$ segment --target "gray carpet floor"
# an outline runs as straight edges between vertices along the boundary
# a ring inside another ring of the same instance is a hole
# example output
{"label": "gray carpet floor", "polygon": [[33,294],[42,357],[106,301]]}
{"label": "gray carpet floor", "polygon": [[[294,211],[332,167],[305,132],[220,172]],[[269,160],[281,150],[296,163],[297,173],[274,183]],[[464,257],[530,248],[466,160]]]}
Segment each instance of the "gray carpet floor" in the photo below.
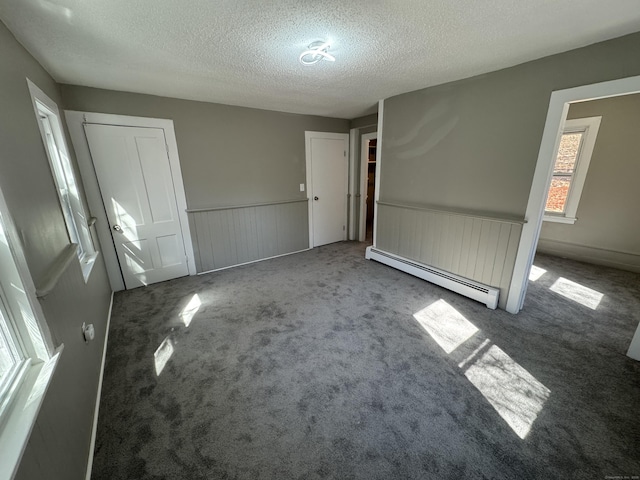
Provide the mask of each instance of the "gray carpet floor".
{"label": "gray carpet floor", "polygon": [[[534,262],[545,273],[530,284],[524,310],[515,316],[485,306],[365,258],[363,243],[338,243],[285,257],[200,276],[184,278],[115,294],[92,479],[588,479],[640,475],[640,364],[624,356],[640,318],[640,275],[541,255]],[[576,292],[592,302],[584,306]]]}

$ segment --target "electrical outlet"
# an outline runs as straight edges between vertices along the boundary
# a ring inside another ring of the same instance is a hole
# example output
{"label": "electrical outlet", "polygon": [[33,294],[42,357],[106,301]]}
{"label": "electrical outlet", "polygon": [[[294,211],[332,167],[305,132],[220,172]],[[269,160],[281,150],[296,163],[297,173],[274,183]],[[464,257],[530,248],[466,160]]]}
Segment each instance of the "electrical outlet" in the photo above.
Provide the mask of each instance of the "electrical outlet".
{"label": "electrical outlet", "polygon": [[82,327],[82,331],[85,342],[86,343],[95,339],[95,332],[94,325],[92,324],[87,324],[83,322]]}

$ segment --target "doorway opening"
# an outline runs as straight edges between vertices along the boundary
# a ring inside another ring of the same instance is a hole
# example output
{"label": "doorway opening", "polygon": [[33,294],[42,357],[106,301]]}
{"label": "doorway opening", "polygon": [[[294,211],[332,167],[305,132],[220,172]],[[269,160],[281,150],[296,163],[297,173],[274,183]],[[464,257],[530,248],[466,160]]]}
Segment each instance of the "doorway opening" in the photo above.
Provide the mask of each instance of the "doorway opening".
{"label": "doorway opening", "polygon": [[[539,245],[549,251],[549,245],[555,248],[562,247],[562,237],[549,239],[549,233],[567,227],[575,231],[570,234],[565,231],[561,235],[568,235],[565,240],[580,240],[567,243],[573,254],[581,254],[592,263],[607,265],[619,268],[624,264],[628,266],[625,270],[637,271],[637,246],[626,248],[623,243],[624,235],[611,235],[612,221],[624,221],[627,216],[620,209],[626,203],[633,204],[633,188],[627,188],[627,196],[619,197],[626,179],[636,177],[624,167],[625,175],[616,175],[616,169],[612,168],[611,160],[619,158],[619,153],[594,152],[594,159],[588,168],[594,175],[586,183],[575,218],[570,215],[560,221],[544,223],[546,233],[543,233],[543,219],[550,209],[547,199],[553,186],[552,179],[557,176],[558,153],[567,125],[567,119],[574,117],[594,117],[596,114],[587,114],[585,107],[600,101],[599,108],[605,108],[603,102],[625,103],[623,96],[640,93],[640,76],[552,92],[550,104],[529,199],[526,216],[530,220],[523,229],[506,310],[516,314],[523,306],[529,281],[536,282],[535,277],[544,274],[544,268],[532,264]],[[577,282],[570,278],[557,278],[548,289],[574,302],[578,302],[588,310],[598,311],[602,299],[607,297],[606,292],[600,291],[594,285]],[[603,186],[614,205],[609,208],[604,208],[603,190],[597,191],[600,196],[590,200],[591,206],[587,204],[589,197],[588,188],[593,188],[598,154],[608,158],[599,174],[613,175],[615,180],[612,188],[608,181],[603,182]],[[590,238],[587,229],[590,206],[595,213],[604,211],[603,221],[598,224],[594,223],[593,238],[618,242],[604,248],[594,243],[588,246],[585,240]],[[628,357],[640,360],[640,324],[634,334],[629,331],[624,335],[633,337],[627,352]],[[599,136],[604,137],[607,130],[612,130],[607,123],[611,116],[603,114]],[[618,134],[625,131],[628,119],[612,129]],[[621,141],[608,141],[600,144],[619,149]],[[636,135],[627,131],[626,137],[632,142]],[[573,112],[574,108],[582,110],[579,114]],[[603,256],[600,262],[595,261],[597,256]],[[568,197],[567,206],[573,200]],[[622,300],[621,305],[628,304]]]}
{"label": "doorway opening", "polygon": [[372,244],[373,238],[374,208],[375,190],[376,166],[376,147],[377,139],[369,141],[368,151],[367,172],[366,203],[366,218],[365,222],[366,226],[365,231],[365,241]]}
{"label": "doorway opening", "polygon": [[361,154],[360,185],[360,212],[359,241],[373,244],[373,236],[375,212],[375,190],[377,173],[377,132],[362,135]]}
{"label": "doorway opening", "polygon": [[[535,306],[537,301],[555,301],[581,311],[580,319],[568,314],[563,320],[563,327],[579,331],[586,320],[589,325],[589,334],[585,338],[602,347],[607,347],[623,355],[626,351],[640,318],[620,313],[638,301],[630,294],[622,296],[629,285],[637,284],[640,267],[640,250],[637,243],[638,222],[628,221],[636,215],[636,206],[640,200],[635,179],[640,176],[640,163],[636,157],[640,142],[637,136],[637,126],[640,122],[640,93],[570,103],[556,159],[535,257],[529,283],[532,294],[527,296],[525,303],[526,307]],[[601,266],[617,269],[610,270]]]}
{"label": "doorway opening", "polygon": [[640,92],[640,76],[627,78],[560,90],[552,92],[544,130],[526,210],[525,217],[527,221],[523,226],[507,301],[506,310],[511,313],[517,313],[522,309],[528,284],[528,278],[530,273],[540,234],[547,197],[555,162],[570,104]]}

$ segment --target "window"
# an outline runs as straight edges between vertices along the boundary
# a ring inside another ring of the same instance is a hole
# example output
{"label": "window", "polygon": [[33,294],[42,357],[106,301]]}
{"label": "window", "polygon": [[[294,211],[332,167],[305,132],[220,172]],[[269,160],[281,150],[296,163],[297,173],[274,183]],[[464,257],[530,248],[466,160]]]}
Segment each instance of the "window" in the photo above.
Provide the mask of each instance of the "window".
{"label": "window", "polygon": [[57,190],[70,241],[77,246],[77,253],[86,282],[97,257],[97,253],[94,248],[91,235],[89,218],[87,216],[81,199],[75,174],[68,152],[60,123],[57,105],[36,86],[32,83],[28,82],[43,141],[50,165]]}
{"label": "window", "polygon": [[47,359],[49,355],[42,341],[42,336],[37,325],[32,320],[33,316],[25,314],[30,310],[20,277],[8,247],[9,244],[2,225],[0,223],[0,246],[3,250],[0,254],[0,265],[2,273],[0,279],[0,416],[11,391],[9,387],[20,375],[28,358]]}
{"label": "window", "polygon": [[601,117],[591,117],[566,121],[559,147],[546,202],[544,220],[573,224],[577,220],[576,214],[600,124]]}
{"label": "window", "polygon": [[36,418],[59,357],[59,353],[54,352],[48,330],[35,296],[35,288],[26,266],[16,231],[10,218],[3,196],[0,191],[0,478],[13,478]]}
{"label": "window", "polygon": [[11,384],[17,373],[20,369],[20,364],[24,359],[22,353],[17,347],[10,328],[9,329],[8,316],[4,299],[0,297],[0,405],[4,405],[9,389],[6,387]]}

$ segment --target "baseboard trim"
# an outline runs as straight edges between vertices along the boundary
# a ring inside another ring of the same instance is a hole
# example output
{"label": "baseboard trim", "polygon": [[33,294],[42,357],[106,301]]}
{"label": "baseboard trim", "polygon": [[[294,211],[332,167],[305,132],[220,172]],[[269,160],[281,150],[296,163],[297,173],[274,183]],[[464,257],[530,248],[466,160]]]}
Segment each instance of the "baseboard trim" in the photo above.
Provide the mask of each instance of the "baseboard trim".
{"label": "baseboard trim", "polygon": [[640,255],[626,252],[623,252],[554,240],[543,239],[541,238],[538,243],[537,251],[574,260],[635,272],[640,274]]}
{"label": "baseboard trim", "polygon": [[306,248],[301,250],[290,252],[278,255],[264,258],[242,263],[232,265],[215,269],[205,271],[196,273],[197,275],[201,275],[225,270],[245,265],[248,265],[264,261],[282,257],[304,252],[312,249],[310,248]]}
{"label": "baseboard trim", "polygon": [[106,325],[105,336],[99,379],[95,407],[90,446],[85,480],[90,480],[91,478],[96,439],[98,420],[100,402],[106,357],[110,324],[113,304],[114,294],[112,290]]}
{"label": "baseboard trim", "polygon": [[395,254],[371,246],[366,248],[365,258],[368,260],[375,260],[386,265],[447,289],[477,301],[484,304],[491,309],[496,309],[498,303],[499,289],[429,265],[423,264],[399,255]]}

